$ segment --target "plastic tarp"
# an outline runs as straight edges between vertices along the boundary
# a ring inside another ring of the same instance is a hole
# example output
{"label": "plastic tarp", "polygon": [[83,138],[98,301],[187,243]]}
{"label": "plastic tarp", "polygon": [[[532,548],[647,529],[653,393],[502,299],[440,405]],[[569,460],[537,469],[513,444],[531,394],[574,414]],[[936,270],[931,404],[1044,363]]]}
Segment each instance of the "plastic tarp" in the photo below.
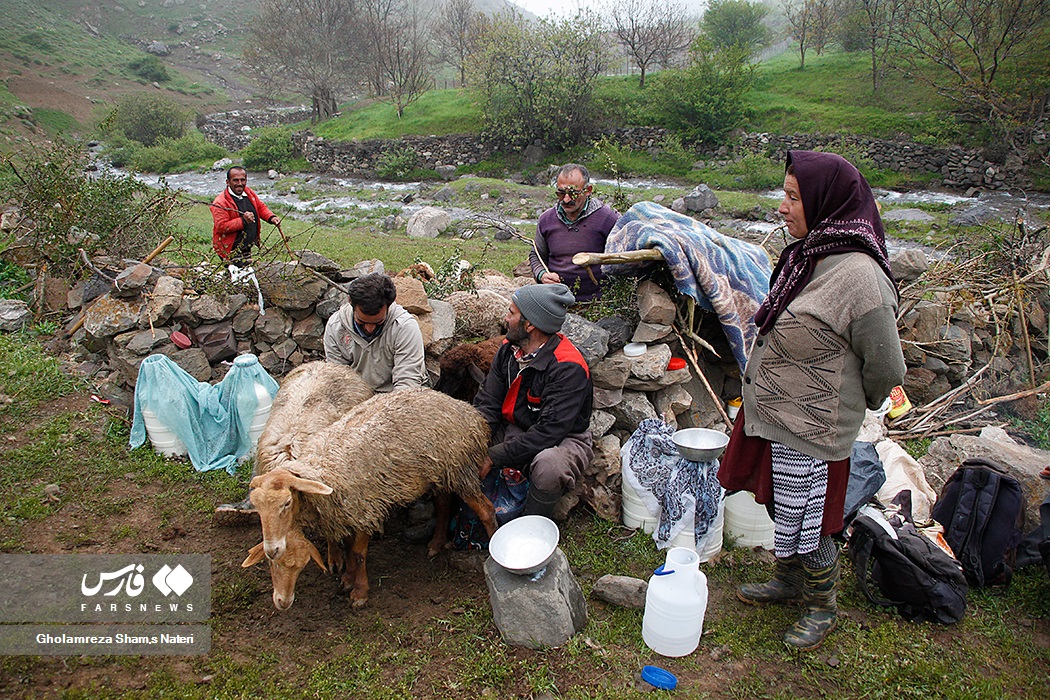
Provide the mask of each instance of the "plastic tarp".
{"label": "plastic tarp", "polygon": [[156,415],[158,421],[185,444],[191,462],[198,471],[224,469],[233,474],[239,461],[250,453],[253,447],[249,432],[250,425],[260,404],[255,385],[261,385],[272,398],[277,394],[278,384],[265,370],[254,355],[246,354],[236,358],[224,379],[216,385],[198,381],[166,356],[155,354],[146,358],[140,365],[135,391],[134,415],[129,444],[132,449],[142,446],[147,436],[142,410],[146,408]]}

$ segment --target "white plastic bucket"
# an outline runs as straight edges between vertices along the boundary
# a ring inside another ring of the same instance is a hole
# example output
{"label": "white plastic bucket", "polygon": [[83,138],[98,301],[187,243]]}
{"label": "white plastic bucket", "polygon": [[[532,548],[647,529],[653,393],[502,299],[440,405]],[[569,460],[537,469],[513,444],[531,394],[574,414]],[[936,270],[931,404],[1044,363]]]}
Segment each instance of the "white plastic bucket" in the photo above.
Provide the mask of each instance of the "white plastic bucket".
{"label": "white plastic bucket", "polygon": [[771,551],[774,547],[774,525],[764,506],[756,503],[752,494],[743,490],[725,498],[725,514],[724,519],[725,537],[737,547],[762,547]]}
{"label": "white plastic bucket", "polygon": [[155,451],[165,457],[184,457],[188,455],[188,451],[185,445],[174,432],[158,420],[157,416],[150,409],[143,407],[142,414],[147,434]]}
{"label": "white plastic bucket", "polygon": [[669,550],[665,563],[655,571],[648,584],[642,627],[643,640],[655,653],[669,657],[680,657],[690,654],[697,648],[701,634],[708,598],[707,580],[705,574],[699,570],[699,556],[693,549],[676,547]]}
{"label": "white plastic bucket", "polygon": [[622,510],[623,522],[626,527],[637,529],[641,528],[644,532],[653,533],[658,525],[659,516],[652,516],[634,489],[626,481],[622,482]]}
{"label": "white plastic bucket", "polygon": [[710,560],[721,552],[723,544],[724,528],[724,500],[720,500],[717,515],[704,536],[699,543],[695,543],[694,529],[688,527],[671,540],[670,544],[674,547],[686,547],[696,550],[700,557],[700,563],[704,563]]}

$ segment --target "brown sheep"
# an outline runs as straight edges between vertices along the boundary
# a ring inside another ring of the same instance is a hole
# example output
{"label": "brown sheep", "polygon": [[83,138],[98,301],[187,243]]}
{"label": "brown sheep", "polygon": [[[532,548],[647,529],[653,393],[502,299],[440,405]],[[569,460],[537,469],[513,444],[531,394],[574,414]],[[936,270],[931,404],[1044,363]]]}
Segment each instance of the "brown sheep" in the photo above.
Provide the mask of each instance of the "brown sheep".
{"label": "brown sheep", "polygon": [[502,335],[476,343],[463,343],[453,347],[441,355],[439,362],[440,376],[434,388],[455,398],[471,403],[483,383],[496,353],[505,340]]}
{"label": "brown sheep", "polygon": [[[478,514],[490,535],[496,530],[493,507],[481,490],[478,467],[487,455],[489,425],[472,406],[427,388],[378,395],[363,403],[301,445],[297,457],[252,480],[251,500],[260,514],[264,541],[251,550],[242,566],[252,566],[266,556],[271,562],[275,606],[285,610],[294,600],[294,576],[288,585],[291,570],[296,575],[312,556],[305,544],[301,529],[305,513],[316,513],[315,528],[331,542],[353,537],[352,552],[343,581],[351,585],[350,596],[354,608],[365,604],[370,593],[365,562],[370,535],[379,532],[392,509],[409,503],[434,490],[438,497],[438,523],[427,553],[435,556],[447,544],[449,494],[456,494]],[[286,554],[301,563],[286,566],[283,559]]]}

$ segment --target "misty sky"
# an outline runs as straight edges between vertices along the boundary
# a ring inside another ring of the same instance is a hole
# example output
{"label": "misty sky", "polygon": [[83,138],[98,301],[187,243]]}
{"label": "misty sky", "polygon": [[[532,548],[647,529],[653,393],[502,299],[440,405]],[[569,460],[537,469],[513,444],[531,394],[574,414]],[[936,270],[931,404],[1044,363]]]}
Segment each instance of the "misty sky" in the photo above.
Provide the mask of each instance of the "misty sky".
{"label": "misty sky", "polygon": [[[511,0],[516,4],[538,16],[543,17],[553,12],[559,16],[573,15],[576,10],[581,8],[598,9],[602,6],[607,4],[607,0]],[[706,0],[677,0],[684,5],[695,10],[695,14],[699,15],[706,4]]]}

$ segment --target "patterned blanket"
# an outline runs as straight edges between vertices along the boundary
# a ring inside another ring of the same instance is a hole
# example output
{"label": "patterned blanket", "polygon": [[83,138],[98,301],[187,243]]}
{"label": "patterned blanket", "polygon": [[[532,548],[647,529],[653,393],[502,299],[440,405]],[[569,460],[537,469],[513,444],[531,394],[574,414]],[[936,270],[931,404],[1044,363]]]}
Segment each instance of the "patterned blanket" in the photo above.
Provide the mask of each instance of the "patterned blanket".
{"label": "patterned blanket", "polygon": [[[696,220],[652,202],[641,202],[632,206],[615,224],[607,240],[605,253],[616,253],[655,247],[660,251],[675,280],[678,291],[691,297],[703,308],[717,314],[741,371],[746,363],[747,352],[757,332],[753,316],[768,293],[769,278],[772,270],[769,258],[762,248],[724,235]],[[640,265],[603,265],[606,274],[638,274]]]}

